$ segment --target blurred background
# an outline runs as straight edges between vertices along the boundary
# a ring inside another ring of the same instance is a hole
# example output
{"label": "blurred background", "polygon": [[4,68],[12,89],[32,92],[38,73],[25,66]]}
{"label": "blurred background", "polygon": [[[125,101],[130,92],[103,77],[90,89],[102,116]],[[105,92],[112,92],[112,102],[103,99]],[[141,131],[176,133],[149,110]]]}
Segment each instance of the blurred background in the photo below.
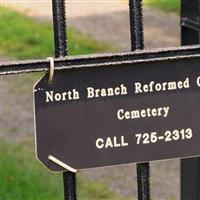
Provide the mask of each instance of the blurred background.
{"label": "blurred background", "polygon": [[[33,102],[32,91],[34,83],[44,74],[41,73],[28,74],[13,76],[0,77],[0,200],[54,200],[63,199],[63,195],[62,174],[54,174],[50,172],[37,161],[35,156],[34,137]],[[66,4],[69,50],[69,55],[75,55],[108,52],[115,52],[130,51],[130,42],[128,0],[114,0],[110,1],[92,0],[81,0],[77,1],[73,0],[68,0]],[[0,5],[0,49],[1,63],[10,60],[18,60],[46,58],[54,55],[51,0],[1,0]],[[137,185],[135,164],[130,164],[125,166],[86,170],[81,171],[78,175],[78,195],[79,199],[90,200],[122,200],[137,199]],[[180,46],[180,0],[144,0],[144,21],[145,49]],[[180,199],[180,168],[179,164],[180,160],[169,160],[171,161],[151,162],[151,176],[152,200],[173,200]]]}

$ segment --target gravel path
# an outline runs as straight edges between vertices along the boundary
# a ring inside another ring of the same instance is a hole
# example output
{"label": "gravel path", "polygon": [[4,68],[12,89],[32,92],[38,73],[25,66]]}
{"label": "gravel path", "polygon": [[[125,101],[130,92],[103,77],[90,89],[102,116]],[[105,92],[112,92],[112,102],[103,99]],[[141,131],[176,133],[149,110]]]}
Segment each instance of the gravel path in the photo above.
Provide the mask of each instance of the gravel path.
{"label": "gravel path", "polygon": [[[77,28],[83,32],[94,37],[99,41],[103,41],[113,43],[117,46],[119,50],[126,51],[130,49],[130,43],[129,20],[129,15],[126,9],[125,11],[114,12],[101,16],[98,15],[74,18],[69,18],[68,21],[69,25]],[[169,14],[146,8],[144,10],[144,25],[145,47],[148,48],[166,47],[175,46],[179,46],[179,34],[180,36],[179,27],[179,18],[173,14]]]}
{"label": "gravel path", "polygon": [[[32,96],[32,86],[36,80],[30,75],[19,75],[17,76],[10,76],[1,78],[1,94],[2,114],[0,117],[3,127],[1,130],[1,135],[8,139],[14,140],[19,142],[26,137],[33,137],[33,119]],[[94,6],[97,8],[97,3],[89,8],[88,11],[82,10],[68,18],[68,23],[72,26],[93,37],[100,41],[104,41],[114,43],[121,50],[125,51],[130,49],[130,43],[128,17],[128,13],[126,5],[120,9],[110,10],[104,6],[105,12],[100,11],[94,12]],[[178,17],[172,14],[168,14],[146,8],[144,11],[145,35],[145,44],[146,48],[177,46],[179,45],[179,21]],[[137,198],[135,164],[124,166],[81,171],[80,175],[92,180],[97,180],[107,184],[116,192],[123,196],[132,197]],[[179,199],[180,190],[179,189],[179,160],[172,160],[174,161],[156,162],[151,163],[151,171],[152,179],[151,183],[152,187],[152,198],[162,200],[172,200]],[[41,19],[50,20],[49,12],[43,12],[43,15],[33,14],[31,15]],[[35,13],[38,7],[33,7],[36,8],[32,10],[25,9],[29,16],[31,12]],[[46,4],[45,10],[48,10],[50,5]],[[45,1],[41,1],[38,3],[48,3]],[[98,6],[100,9],[100,4]],[[90,6],[85,6],[85,8]],[[84,14],[79,14],[83,12]]]}

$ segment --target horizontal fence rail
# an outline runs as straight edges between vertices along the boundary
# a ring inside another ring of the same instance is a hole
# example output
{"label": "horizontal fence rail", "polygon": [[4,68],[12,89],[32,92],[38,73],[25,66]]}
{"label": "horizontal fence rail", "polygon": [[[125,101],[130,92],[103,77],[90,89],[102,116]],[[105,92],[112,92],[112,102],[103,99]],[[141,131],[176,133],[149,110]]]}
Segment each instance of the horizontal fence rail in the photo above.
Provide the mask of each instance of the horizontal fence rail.
{"label": "horizontal fence rail", "polygon": [[[79,68],[88,67],[112,66],[122,64],[140,63],[145,62],[162,61],[172,59],[176,60],[178,59],[187,58],[200,57],[200,45],[193,46],[187,46],[178,48],[160,49],[148,51],[149,50],[124,53],[108,54],[93,55],[81,56],[71,56],[60,58],[55,58],[55,70],[62,70]],[[47,71],[49,70],[49,61],[45,59],[46,60],[34,60],[22,61],[8,62],[4,62],[0,64],[0,75],[4,75],[24,73]]]}

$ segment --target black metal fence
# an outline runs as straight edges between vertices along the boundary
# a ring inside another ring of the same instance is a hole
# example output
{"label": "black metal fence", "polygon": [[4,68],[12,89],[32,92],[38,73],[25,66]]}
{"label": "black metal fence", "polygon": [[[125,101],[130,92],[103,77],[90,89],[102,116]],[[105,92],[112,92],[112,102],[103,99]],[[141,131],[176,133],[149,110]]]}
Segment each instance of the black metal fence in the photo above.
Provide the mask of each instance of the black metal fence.
{"label": "black metal fence", "polygon": [[[182,0],[181,5],[181,44],[184,45],[188,45],[199,44],[200,42],[200,0],[189,1],[187,0]],[[190,200],[188,199],[195,200],[200,199],[200,158],[188,158],[190,159],[185,159],[181,160],[181,199],[184,200]]]}
{"label": "black metal fence", "polygon": [[[52,0],[53,10],[54,35],[55,53],[55,70],[61,70],[69,68],[75,68],[80,67],[80,63],[85,67],[100,63],[109,63],[110,65],[115,62],[122,63],[127,60],[131,61],[138,60],[165,59],[165,58],[176,57],[177,59],[182,56],[191,56],[196,53],[200,53],[200,47],[188,47],[155,51],[143,51],[135,53],[127,53],[108,55],[84,57],[66,57],[68,52],[67,33],[65,10],[65,0]],[[182,45],[200,44],[200,0],[182,0],[181,6],[182,10],[181,15]],[[196,200],[200,199],[200,158],[194,158],[190,159],[183,159],[181,162],[181,200]],[[130,22],[131,44],[131,51],[140,50],[144,49],[143,23],[142,8],[142,0],[129,0]],[[49,62],[45,60],[33,60],[31,61],[22,61],[0,64],[0,75],[23,73],[41,71],[48,71]],[[141,164],[137,164],[138,200],[149,200],[151,195],[150,190],[150,170],[149,163],[145,163]],[[70,172],[63,172],[64,190],[64,200],[76,200],[76,175]]]}

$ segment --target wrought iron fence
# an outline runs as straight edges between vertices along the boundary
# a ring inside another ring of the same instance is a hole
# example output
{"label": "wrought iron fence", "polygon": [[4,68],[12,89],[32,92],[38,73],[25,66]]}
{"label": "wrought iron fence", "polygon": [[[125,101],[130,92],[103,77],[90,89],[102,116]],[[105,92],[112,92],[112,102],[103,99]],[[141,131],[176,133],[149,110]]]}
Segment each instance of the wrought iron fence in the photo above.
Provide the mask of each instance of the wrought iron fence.
{"label": "wrought iron fence", "polygon": [[[140,50],[142,51],[125,53],[97,55],[91,56],[66,57],[68,53],[67,30],[65,12],[65,0],[52,0],[53,10],[54,37],[55,51],[55,70],[65,70],[73,68],[90,67],[106,64],[109,66],[118,63],[124,63],[128,61],[134,63],[135,61],[146,62],[150,62],[153,60],[163,60],[171,58],[178,59],[182,58],[183,56],[190,57],[200,54],[200,46],[192,46],[159,50],[148,51],[144,50],[143,20],[142,9],[142,0],[129,0],[130,25],[131,43],[131,51]],[[200,0],[182,0],[181,6],[182,8],[181,17],[182,45],[200,44]],[[200,158],[191,158],[181,160],[181,200],[196,200],[200,199]],[[28,61],[19,61],[0,64],[0,75],[26,73],[41,71],[48,71],[49,65],[48,60],[30,60]],[[148,200],[151,198],[150,187],[150,168],[149,163],[137,164],[138,200]],[[71,172],[63,172],[64,190],[64,200],[76,200],[76,175]]]}

